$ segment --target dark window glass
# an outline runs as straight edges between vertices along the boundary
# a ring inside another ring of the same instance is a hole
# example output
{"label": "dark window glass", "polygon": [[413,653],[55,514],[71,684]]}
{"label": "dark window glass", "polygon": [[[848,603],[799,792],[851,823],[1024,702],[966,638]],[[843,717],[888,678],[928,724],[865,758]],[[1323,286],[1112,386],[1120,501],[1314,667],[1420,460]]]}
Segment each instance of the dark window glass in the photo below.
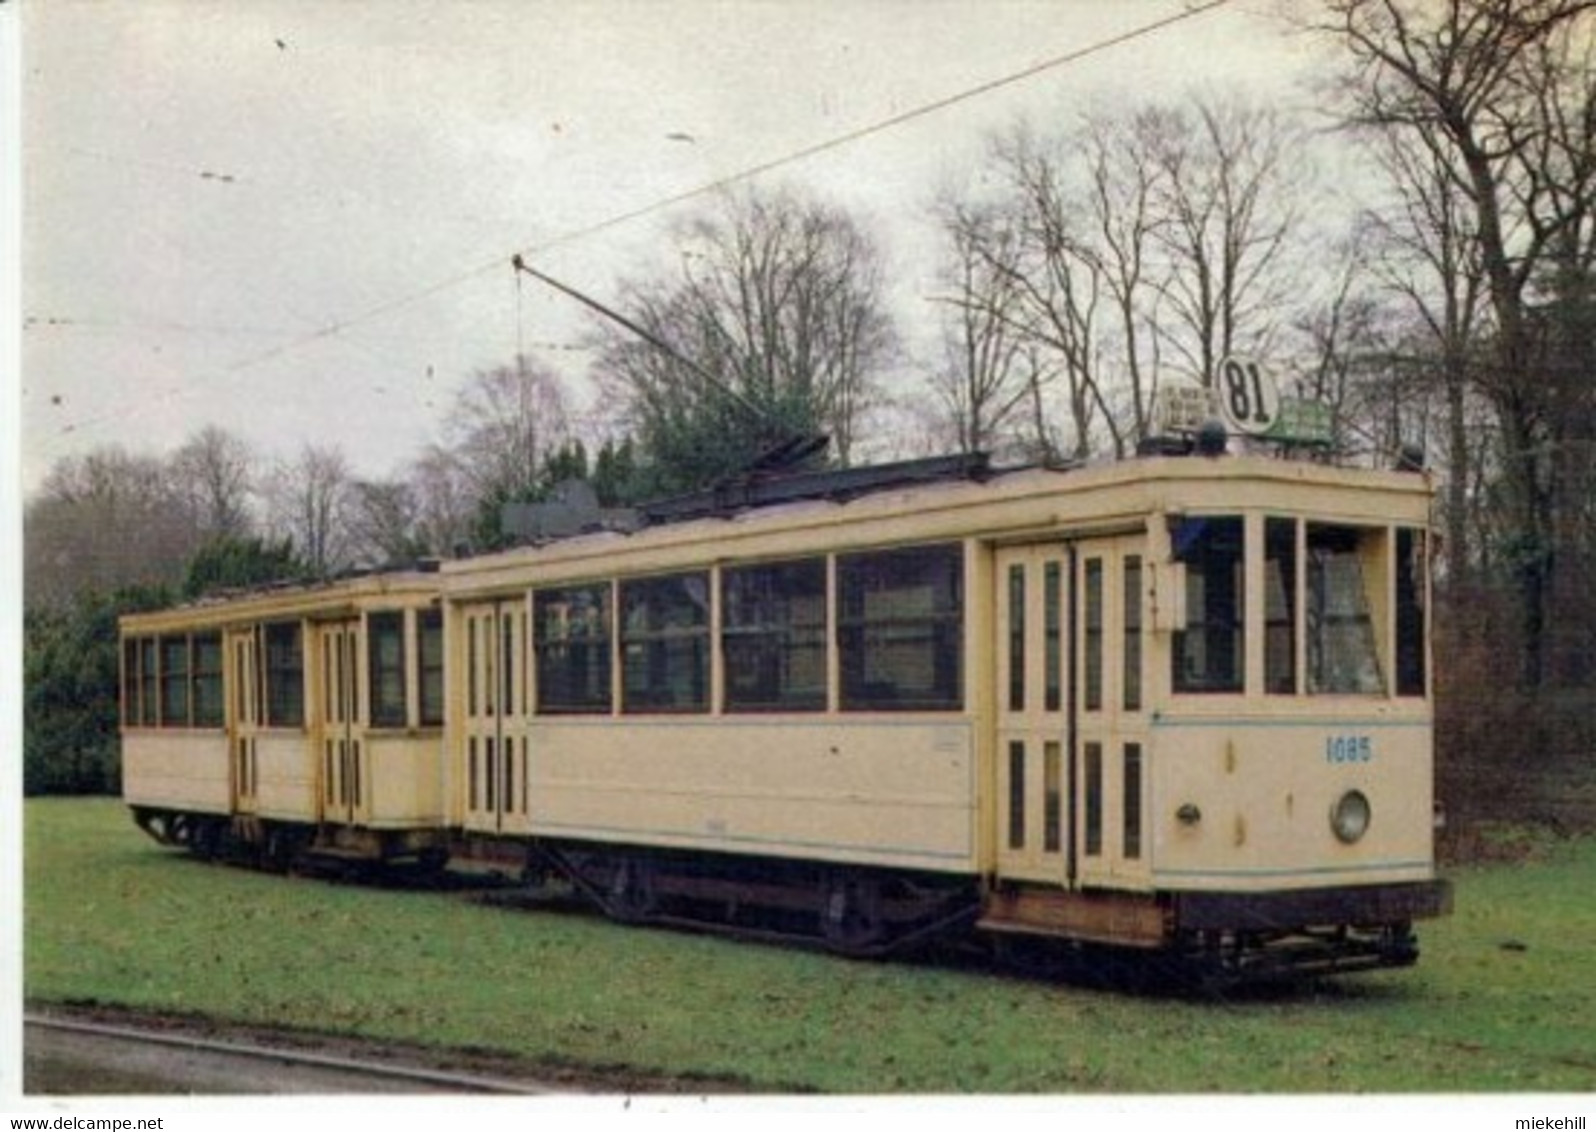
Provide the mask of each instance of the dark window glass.
{"label": "dark window glass", "polygon": [[959,710],[963,704],[962,673],[963,629],[963,553],[958,544],[839,557],[838,562],[838,632],[841,661],[841,705],[844,710]]}
{"label": "dark window glass", "polygon": [[1423,696],[1427,694],[1427,671],[1425,581],[1427,576],[1425,531],[1400,528],[1397,533],[1396,590],[1396,671],[1398,696]]}
{"label": "dark window glass", "polygon": [[369,646],[369,666],[371,723],[379,728],[405,726],[407,713],[405,680],[404,615],[399,612],[371,614],[368,620]]}
{"label": "dark window glass", "polygon": [[122,718],[125,726],[132,727],[146,726],[152,722],[153,702],[145,699],[142,666],[144,639],[130,638],[124,641],[123,652]]}
{"label": "dark window glass", "polygon": [[1062,615],[1063,605],[1061,587],[1062,572],[1059,562],[1047,562],[1044,568],[1044,630],[1045,634],[1044,681],[1045,710],[1052,712],[1061,710],[1063,681]]}
{"label": "dark window glass", "polygon": [[623,711],[630,713],[664,711],[678,712],[705,711],[709,705],[710,658],[709,653],[709,577],[704,572],[621,583]]}
{"label": "dark window glass", "polygon": [[159,716],[157,708],[158,670],[157,657],[157,638],[147,637],[138,642],[140,724],[151,727],[159,725]]}
{"label": "dark window glass", "polygon": [[468,649],[466,669],[467,677],[467,714],[475,718],[478,714],[478,673],[479,653],[478,636],[479,632],[478,619],[474,617],[467,617],[466,625]]}
{"label": "dark window glass", "polygon": [[1104,641],[1104,575],[1102,559],[1087,559],[1084,566],[1084,711],[1099,711],[1103,708],[1104,685],[1103,657]]}
{"label": "dark window glass", "polygon": [[611,661],[612,614],[610,585],[602,584],[537,591],[534,595],[534,646],[537,658],[536,710],[540,713],[609,713],[612,704]]}
{"label": "dark window glass", "polygon": [[1084,853],[1088,856],[1098,856],[1102,854],[1103,826],[1103,770],[1102,745],[1097,742],[1089,742],[1084,745]]}
{"label": "dark window glass", "polygon": [[419,721],[422,726],[441,726],[444,721],[444,659],[443,619],[441,610],[432,609],[420,613],[418,620],[419,684]]}
{"label": "dark window glass", "polygon": [[225,709],[222,674],[222,643],[219,633],[197,634],[193,639],[193,653],[192,707],[193,722],[196,727],[217,728],[223,726]]}
{"label": "dark window glass", "polygon": [[499,653],[499,673],[501,688],[499,701],[501,713],[507,716],[517,715],[522,705],[518,701],[515,677],[518,670],[515,654],[514,621],[511,615],[503,614],[499,621],[500,636]]}
{"label": "dark window glass", "polygon": [[1059,742],[1049,740],[1044,745],[1044,852],[1057,853],[1062,849],[1062,748]]}
{"label": "dark window glass", "polygon": [[1271,518],[1265,522],[1265,686],[1270,694],[1293,694],[1297,691],[1295,610],[1297,585],[1296,570],[1297,553],[1296,549],[1297,525],[1295,520]]}
{"label": "dark window glass", "polygon": [[1123,564],[1124,586],[1124,640],[1122,700],[1124,710],[1133,712],[1142,710],[1142,560],[1140,556],[1126,556]]}
{"label": "dark window glass", "polygon": [[268,624],[265,629],[266,705],[268,726],[284,728],[304,726],[304,665],[302,628],[299,623]]}
{"label": "dark window glass", "polygon": [[1186,565],[1187,624],[1174,634],[1172,685],[1176,692],[1207,693],[1242,692],[1244,683],[1243,621],[1244,617],[1244,547],[1243,524],[1239,517],[1184,518],[1173,533],[1175,558]]}
{"label": "dark window glass", "polygon": [[1026,753],[1025,744],[1021,741],[1011,741],[1009,745],[1008,846],[1011,850],[1020,850],[1024,848],[1026,838],[1025,821],[1025,796],[1026,792],[1025,771]]}
{"label": "dark window glass", "polygon": [[1009,569],[1008,582],[1009,660],[1009,711],[1022,712],[1025,706],[1026,656],[1025,624],[1026,618],[1026,571],[1023,564],[1012,564]]}
{"label": "dark window glass", "polygon": [[1307,658],[1307,687],[1309,694],[1379,694],[1384,690],[1368,588],[1384,577],[1380,530],[1309,523],[1306,530],[1305,638]]}
{"label": "dark window glass", "polygon": [[186,636],[161,638],[160,647],[161,677],[161,696],[160,713],[161,725],[169,727],[186,727],[190,724],[189,711],[189,640]]}
{"label": "dark window glass", "polygon": [[725,668],[725,706],[727,711],[817,711],[826,708],[828,681],[826,647],[826,563],[822,558],[804,561],[725,570],[722,577],[722,650]]}
{"label": "dark window glass", "polygon": [[1141,855],[1141,811],[1143,766],[1142,746],[1135,742],[1124,746],[1123,785],[1123,856],[1127,859],[1139,859]]}

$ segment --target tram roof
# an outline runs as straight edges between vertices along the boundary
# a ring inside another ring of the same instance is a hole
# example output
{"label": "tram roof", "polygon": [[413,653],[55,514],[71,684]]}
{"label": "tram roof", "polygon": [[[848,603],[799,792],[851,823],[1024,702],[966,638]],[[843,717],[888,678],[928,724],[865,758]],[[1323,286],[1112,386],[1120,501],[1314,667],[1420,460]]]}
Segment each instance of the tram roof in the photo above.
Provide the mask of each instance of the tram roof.
{"label": "tram roof", "polygon": [[1259,455],[1215,456],[1155,456],[1068,467],[982,468],[978,474],[887,486],[837,497],[820,495],[649,524],[635,529],[595,531],[442,563],[444,589],[451,593],[512,587],[526,571],[564,575],[604,573],[626,558],[626,569],[676,569],[693,560],[772,557],[982,535],[1000,538],[1023,535],[1024,531],[1065,531],[1114,526],[1127,530],[1153,513],[1191,507],[1315,511],[1349,520],[1426,522],[1433,488],[1429,475],[1286,460]]}
{"label": "tram roof", "polygon": [[426,567],[354,571],[327,579],[285,582],[211,592],[201,597],[156,610],[125,614],[120,620],[125,631],[142,632],[176,628],[211,628],[235,622],[292,618],[302,616],[333,618],[393,599],[405,599],[411,603],[436,595],[440,586],[436,565]]}

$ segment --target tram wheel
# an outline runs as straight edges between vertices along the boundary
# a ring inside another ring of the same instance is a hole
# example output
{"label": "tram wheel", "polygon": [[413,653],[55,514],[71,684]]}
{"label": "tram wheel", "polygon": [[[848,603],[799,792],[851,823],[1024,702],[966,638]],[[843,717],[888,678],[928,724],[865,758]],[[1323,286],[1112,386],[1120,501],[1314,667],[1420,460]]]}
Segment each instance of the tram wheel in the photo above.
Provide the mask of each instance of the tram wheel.
{"label": "tram wheel", "polygon": [[658,903],[657,868],[651,860],[638,856],[627,856],[620,859],[611,878],[607,894],[608,909],[613,917],[622,922],[635,923],[646,919],[656,911]]}
{"label": "tram wheel", "polygon": [[820,926],[822,937],[830,948],[842,954],[861,955],[872,953],[886,937],[886,921],[880,880],[848,872],[837,872],[828,875],[823,883]]}

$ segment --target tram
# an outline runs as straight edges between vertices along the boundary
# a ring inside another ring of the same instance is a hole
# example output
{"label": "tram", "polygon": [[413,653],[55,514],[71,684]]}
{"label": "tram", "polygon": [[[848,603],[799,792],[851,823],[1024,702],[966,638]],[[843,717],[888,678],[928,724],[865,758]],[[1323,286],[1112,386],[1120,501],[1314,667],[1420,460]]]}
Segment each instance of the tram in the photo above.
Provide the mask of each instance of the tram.
{"label": "tram", "polygon": [[847,955],[876,955],[953,933],[983,941],[1114,948],[1173,957],[1238,977],[1409,965],[1418,954],[1413,922],[1447,912],[1451,890],[1434,872],[1429,574],[1431,485],[1424,472],[1337,467],[1264,455],[1184,453],[1069,468],[997,469],[974,457],[745,480],[654,508],[626,523],[416,570],[236,596],[123,619],[124,785],[136,821],[158,839],[206,854],[239,850],[275,865],[330,858],[506,869],[529,883],[555,878],[623,922],[677,924],[816,942]]}
{"label": "tram", "polygon": [[349,578],[325,584],[292,585],[204,600],[167,610],[125,616],[121,622],[122,773],[125,799],[139,825],[158,840],[207,856],[243,854],[282,867],[311,852],[328,857],[442,866],[448,851],[441,757],[444,693],[442,612],[435,573],[414,571]]}

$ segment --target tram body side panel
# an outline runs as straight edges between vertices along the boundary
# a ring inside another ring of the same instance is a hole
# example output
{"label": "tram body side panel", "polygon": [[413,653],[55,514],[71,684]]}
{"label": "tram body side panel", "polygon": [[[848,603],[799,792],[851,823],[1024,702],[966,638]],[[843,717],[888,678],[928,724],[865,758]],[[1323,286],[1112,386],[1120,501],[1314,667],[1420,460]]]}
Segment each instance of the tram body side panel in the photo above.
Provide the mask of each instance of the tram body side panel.
{"label": "tram body side panel", "polygon": [[380,829],[444,827],[447,823],[442,767],[443,749],[441,736],[435,730],[413,733],[367,732],[364,764],[368,772],[367,810],[362,824]]}
{"label": "tram body side panel", "polygon": [[313,752],[303,731],[262,731],[254,737],[255,768],[258,775],[255,812],[261,817],[284,821],[314,823],[318,817],[317,794],[318,785]]}
{"label": "tram body side panel", "polygon": [[851,722],[782,719],[754,720],[540,720],[531,726],[527,777],[531,800],[524,831],[539,836],[964,873],[977,869],[977,801],[974,724],[959,717],[941,721],[883,720]]}
{"label": "tram body side panel", "polygon": [[122,775],[124,800],[128,805],[193,812],[228,814],[232,809],[229,743],[226,732],[214,730],[142,729],[122,732]]}
{"label": "tram body side panel", "polygon": [[[1361,719],[1347,712],[1347,719],[1301,719],[1261,717],[1207,721],[1168,719],[1156,726],[1149,821],[1154,834],[1153,884],[1163,890],[1261,891],[1425,881],[1434,878],[1430,720],[1389,714]],[[1351,790],[1367,798],[1370,812],[1367,833],[1349,844],[1338,839],[1331,826],[1331,807]]]}

